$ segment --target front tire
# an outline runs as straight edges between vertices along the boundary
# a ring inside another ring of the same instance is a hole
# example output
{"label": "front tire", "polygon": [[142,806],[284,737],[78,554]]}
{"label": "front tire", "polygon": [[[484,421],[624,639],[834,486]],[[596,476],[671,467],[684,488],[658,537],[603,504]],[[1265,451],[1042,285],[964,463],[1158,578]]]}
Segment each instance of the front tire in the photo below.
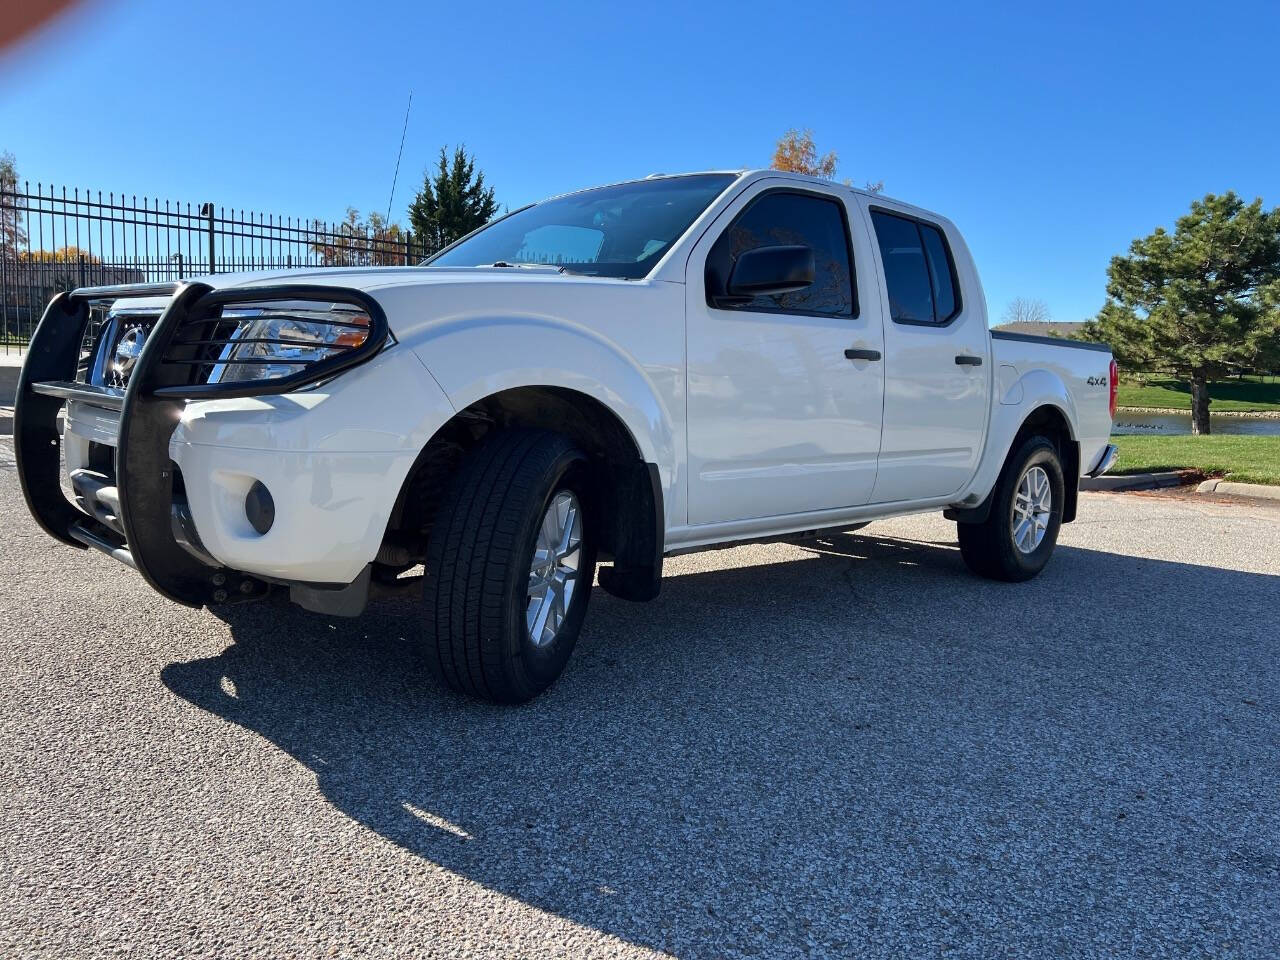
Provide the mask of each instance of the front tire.
{"label": "front tire", "polygon": [[988,517],[983,523],[958,523],[958,537],[962,558],[971,571],[986,578],[1009,582],[1021,582],[1035,577],[1048,562],[1057,540],[1065,501],[1065,484],[1061,461],[1054,442],[1045,436],[1035,435],[1026,439],[1010,457],[992,495],[993,499]]}
{"label": "front tire", "polygon": [[584,618],[595,569],[595,503],[588,459],[567,437],[541,430],[505,430],[494,435],[465,460],[438,509],[427,543],[425,595],[428,625],[428,659],[435,673],[449,688],[494,703],[525,703],[559,678],[573,650]]}

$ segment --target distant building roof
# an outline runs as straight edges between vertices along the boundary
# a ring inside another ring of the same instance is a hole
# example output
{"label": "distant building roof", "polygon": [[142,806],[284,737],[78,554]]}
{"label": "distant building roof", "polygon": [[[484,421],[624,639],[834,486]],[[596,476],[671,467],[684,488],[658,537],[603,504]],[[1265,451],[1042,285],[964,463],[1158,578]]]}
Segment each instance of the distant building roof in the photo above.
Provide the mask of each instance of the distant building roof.
{"label": "distant building roof", "polygon": [[1008,332],[1044,336],[1055,336],[1069,338],[1083,327],[1083,322],[1013,322],[996,325],[992,329]]}

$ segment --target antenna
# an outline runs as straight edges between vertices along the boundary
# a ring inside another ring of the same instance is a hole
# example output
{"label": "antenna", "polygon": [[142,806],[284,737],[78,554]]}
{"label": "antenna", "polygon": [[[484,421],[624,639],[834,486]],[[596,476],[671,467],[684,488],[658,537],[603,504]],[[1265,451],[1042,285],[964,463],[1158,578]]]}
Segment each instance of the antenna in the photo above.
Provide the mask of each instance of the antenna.
{"label": "antenna", "polygon": [[390,215],[394,197],[399,168],[402,156],[404,144],[412,101],[412,90],[409,95],[401,141],[396,163],[388,204],[386,219],[387,224],[390,225]]}

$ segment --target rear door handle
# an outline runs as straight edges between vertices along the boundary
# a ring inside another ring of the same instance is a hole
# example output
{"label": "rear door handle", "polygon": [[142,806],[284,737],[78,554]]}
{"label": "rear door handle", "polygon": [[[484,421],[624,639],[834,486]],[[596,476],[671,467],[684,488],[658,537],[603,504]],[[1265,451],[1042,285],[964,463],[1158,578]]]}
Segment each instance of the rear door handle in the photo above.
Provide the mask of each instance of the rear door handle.
{"label": "rear door handle", "polygon": [[954,362],[958,365],[978,366],[982,365],[983,361],[982,357],[970,355],[957,355]]}
{"label": "rear door handle", "polygon": [[850,360],[862,360],[877,361],[881,360],[881,352],[876,350],[866,349],[855,349],[851,348],[844,351],[845,357]]}

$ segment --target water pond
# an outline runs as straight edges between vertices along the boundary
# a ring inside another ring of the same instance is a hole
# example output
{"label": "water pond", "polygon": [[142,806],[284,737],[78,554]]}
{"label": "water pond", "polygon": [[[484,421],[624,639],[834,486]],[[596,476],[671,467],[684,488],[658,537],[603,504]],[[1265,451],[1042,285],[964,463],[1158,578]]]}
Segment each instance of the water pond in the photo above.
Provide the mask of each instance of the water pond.
{"label": "water pond", "polygon": [[[1117,411],[1112,433],[1116,435],[1174,435],[1191,433],[1191,414],[1140,413],[1121,409]],[[1211,433],[1218,435],[1280,436],[1280,418],[1211,415]]]}

